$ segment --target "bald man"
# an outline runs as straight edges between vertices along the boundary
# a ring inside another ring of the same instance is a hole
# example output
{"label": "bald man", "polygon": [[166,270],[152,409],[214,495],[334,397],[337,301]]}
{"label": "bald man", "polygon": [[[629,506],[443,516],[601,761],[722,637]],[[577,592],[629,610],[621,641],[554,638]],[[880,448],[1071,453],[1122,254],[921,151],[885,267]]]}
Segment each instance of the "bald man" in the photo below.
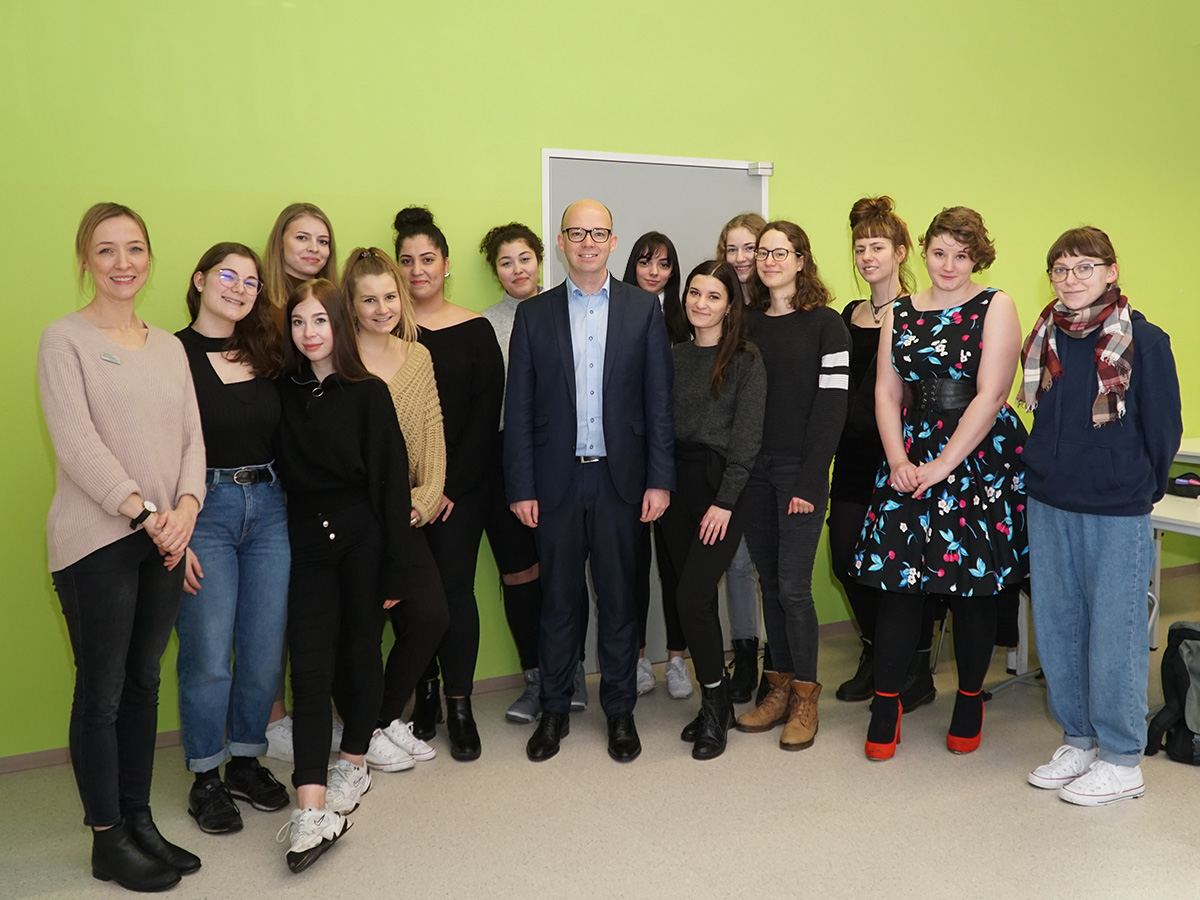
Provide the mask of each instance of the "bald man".
{"label": "bald man", "polygon": [[569,729],[570,704],[584,626],[578,595],[589,556],[598,596],[598,659],[601,672],[600,702],[608,718],[608,754],[620,763],[634,760],[642,751],[633,718],[639,638],[634,599],[635,546],[640,524],[660,518],[675,486],[671,397],[673,368],[669,341],[656,296],[611,278],[606,263],[617,242],[609,209],[595,200],[579,200],[564,211],[557,241],[569,267],[567,281],[518,305],[510,346],[504,442],[506,488],[513,512],[535,532],[544,591],[539,652],[542,716],[526,750],[531,761],[554,757]]}

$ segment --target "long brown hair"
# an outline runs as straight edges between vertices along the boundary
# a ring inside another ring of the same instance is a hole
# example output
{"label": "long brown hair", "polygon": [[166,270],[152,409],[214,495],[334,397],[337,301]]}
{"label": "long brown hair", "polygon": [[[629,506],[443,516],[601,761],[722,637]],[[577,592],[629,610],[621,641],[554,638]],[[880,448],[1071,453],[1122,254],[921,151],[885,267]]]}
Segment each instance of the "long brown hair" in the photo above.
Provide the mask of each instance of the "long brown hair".
{"label": "long brown hair", "polygon": [[323,222],[329,233],[329,256],[321,271],[315,276],[335,282],[337,278],[336,247],[333,230],[328,218],[320,208],[310,203],[293,203],[283,209],[274,223],[267,242],[262,273],[267,296],[272,306],[281,307],[285,305],[292,289],[291,281],[285,272],[283,240],[285,231],[290,223],[301,216],[310,216]]}
{"label": "long brown hair", "polygon": [[[728,304],[728,312],[722,323],[722,328],[710,381],[712,397],[718,397],[730,366],[737,354],[754,355],[756,348],[747,338],[748,324],[745,306],[740,300],[740,285],[735,268],[722,260],[706,260],[695,267],[689,274],[685,282],[683,303],[686,315],[687,296],[693,279],[698,276],[708,276],[717,279],[722,285],[726,293]],[[694,329],[689,320],[688,327],[694,334]]]}
{"label": "long brown hair", "polygon": [[417,340],[418,330],[411,296],[398,265],[381,249],[374,247],[367,248],[357,247],[350,252],[342,272],[341,287],[352,321],[357,329],[357,314],[354,308],[355,294],[358,280],[363,277],[385,275],[390,276],[395,282],[401,301],[401,313],[399,321],[391,333],[402,340],[411,342]]}
{"label": "long brown hair", "polygon": [[[226,342],[224,349],[233,361],[248,364],[258,376],[272,378],[283,370],[283,352],[280,334],[271,322],[268,304],[261,289],[259,295],[253,298],[251,309],[245,317],[234,325],[233,333]],[[195,274],[202,274],[207,278],[210,272],[228,256],[235,255],[249,259],[254,263],[256,276],[260,276],[262,268],[258,255],[246,245],[234,242],[221,242],[208,249],[198,261],[189,280],[186,301],[192,324],[196,321],[201,305],[201,290],[195,286]]]}
{"label": "long brown hair", "polygon": [[855,202],[849,214],[853,242],[870,238],[882,238],[890,241],[894,248],[905,247],[906,253],[898,268],[900,290],[905,294],[911,295],[917,287],[909,263],[912,256],[912,241],[906,223],[894,212],[894,201],[888,195],[876,197],[864,197]]}
{"label": "long brown hair", "polygon": [[[758,236],[758,244],[768,231],[778,231],[786,237],[798,257],[803,257],[803,264],[795,277],[795,292],[789,302],[792,309],[802,311],[826,305],[833,299],[831,293],[821,280],[808,236],[799,225],[785,220],[777,220],[766,224]],[[752,303],[764,310],[770,308],[770,292],[759,278],[756,264],[747,283]]]}
{"label": "long brown hair", "polygon": [[332,359],[334,372],[345,381],[356,382],[376,378],[362,362],[359,354],[348,307],[340,289],[333,282],[323,278],[317,278],[298,285],[288,296],[285,317],[288,337],[284,342],[284,359],[285,371],[292,374],[300,374],[307,360],[297,347],[291,332],[291,319],[296,306],[310,297],[321,304],[329,318],[333,340]]}

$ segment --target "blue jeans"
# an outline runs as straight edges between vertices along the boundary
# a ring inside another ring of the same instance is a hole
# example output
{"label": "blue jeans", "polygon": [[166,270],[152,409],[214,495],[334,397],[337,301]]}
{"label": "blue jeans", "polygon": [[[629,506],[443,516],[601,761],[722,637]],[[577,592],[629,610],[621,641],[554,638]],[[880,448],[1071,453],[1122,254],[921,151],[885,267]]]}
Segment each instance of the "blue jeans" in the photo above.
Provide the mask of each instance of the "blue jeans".
{"label": "blue jeans", "polygon": [[177,663],[182,740],[189,771],[202,772],[214,769],[231,756],[256,757],[267,751],[265,729],[281,676],[282,650],[286,629],[290,552],[283,490],[277,481],[252,484],[213,483],[212,471],[203,509],[198,518],[190,545],[204,572],[201,590],[195,595],[185,594],[176,622],[179,644]]}
{"label": "blue jeans", "polygon": [[735,640],[757,640],[759,633],[759,606],[753,565],[746,540],[744,535],[739,543],[735,554],[726,571],[726,587],[731,636]]}
{"label": "blue jeans", "polygon": [[1029,498],[1028,515],[1033,618],[1039,659],[1047,682],[1050,712],[1064,731],[1064,743],[1080,749],[1098,748],[1100,758],[1113,765],[1138,766],[1145,744],[1149,658],[1147,594],[1154,551],[1150,516],[1103,516],[1067,512]]}

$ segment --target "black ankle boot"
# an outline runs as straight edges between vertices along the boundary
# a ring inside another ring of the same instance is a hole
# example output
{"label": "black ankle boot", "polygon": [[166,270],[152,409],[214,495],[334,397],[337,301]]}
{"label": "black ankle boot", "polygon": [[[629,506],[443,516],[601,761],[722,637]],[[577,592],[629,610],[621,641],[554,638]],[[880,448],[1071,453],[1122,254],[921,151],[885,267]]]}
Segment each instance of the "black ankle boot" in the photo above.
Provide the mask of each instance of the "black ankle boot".
{"label": "black ankle boot", "polygon": [[167,841],[159,832],[152,818],[151,810],[147,807],[142,809],[131,811],[125,814],[128,831],[135,842],[143,851],[165,863],[183,875],[194,873],[201,868],[201,861],[199,857]]}
{"label": "black ankle boot", "polygon": [[770,651],[769,644],[764,642],[763,646],[762,667],[762,674],[759,683],[755,700],[755,705],[761,705],[766,696],[771,691],[771,686],[766,676],[766,671],[774,671]]}
{"label": "black ankle boot", "polygon": [[470,697],[456,698],[446,697],[446,723],[451,746],[451,756],[457,761],[472,761],[478,759],[481,754],[481,743],[472,712]]}
{"label": "black ankle boot", "polygon": [[125,889],[142,892],[156,892],[172,887],[181,880],[180,873],[169,865],[144,851],[133,839],[124,821],[110,828],[93,832],[92,871],[94,878],[106,881],[115,881]]}
{"label": "black ankle boot", "polygon": [[837,699],[848,702],[857,702],[871,699],[874,695],[873,660],[873,644],[864,638],[862,642],[862,650],[856,671],[850,679],[840,685],[835,693]]}
{"label": "black ankle boot", "polygon": [[931,649],[917,651],[910,662],[909,668],[899,694],[901,704],[905,712],[909,712],[918,707],[933,702],[937,695],[931,672],[930,663]]}
{"label": "black ankle boot", "polygon": [[732,672],[728,680],[729,693],[732,703],[746,703],[750,701],[758,678],[758,639],[734,639],[732,642],[734,653]]}
{"label": "black ankle boot", "polygon": [[726,748],[728,731],[732,723],[734,712],[727,680],[723,679],[715,688],[701,687],[702,703],[701,712],[702,726],[693,744],[692,755],[694,759],[705,760],[714,758],[722,754]]}
{"label": "black ankle boot", "polygon": [[437,678],[422,680],[417,686],[411,720],[413,727],[412,733],[416,737],[426,742],[436,735],[436,724],[444,721],[440,698],[440,687]]}

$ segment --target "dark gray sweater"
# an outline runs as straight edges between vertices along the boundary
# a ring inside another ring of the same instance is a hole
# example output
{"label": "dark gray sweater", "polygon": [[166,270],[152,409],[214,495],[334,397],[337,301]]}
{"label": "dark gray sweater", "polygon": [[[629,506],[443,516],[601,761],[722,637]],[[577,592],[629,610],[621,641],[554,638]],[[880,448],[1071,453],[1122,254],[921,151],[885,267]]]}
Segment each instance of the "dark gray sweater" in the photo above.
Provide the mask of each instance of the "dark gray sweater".
{"label": "dark gray sweater", "polygon": [[726,467],[714,504],[729,510],[735,505],[747,483],[761,444],[767,385],[766,371],[759,353],[736,355],[728,369],[718,397],[712,396],[711,379],[717,347],[702,347],[688,341],[673,347],[675,375],[673,393],[676,441],[702,444],[716,451],[726,459]]}

